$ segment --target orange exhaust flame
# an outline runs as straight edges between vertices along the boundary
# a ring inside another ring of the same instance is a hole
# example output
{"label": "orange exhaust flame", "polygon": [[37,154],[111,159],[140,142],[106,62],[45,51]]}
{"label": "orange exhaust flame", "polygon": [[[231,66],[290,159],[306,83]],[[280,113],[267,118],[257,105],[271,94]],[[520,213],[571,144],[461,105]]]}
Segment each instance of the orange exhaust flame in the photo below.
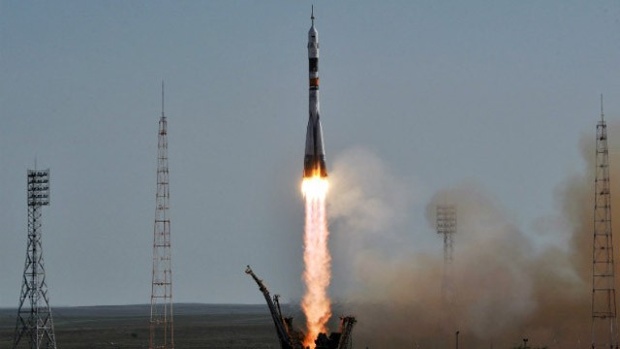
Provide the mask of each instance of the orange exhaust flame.
{"label": "orange exhaust flame", "polygon": [[304,242],[304,260],[305,268],[303,277],[306,287],[306,293],[302,300],[302,305],[307,321],[307,330],[303,345],[312,348],[316,347],[314,341],[320,332],[327,333],[326,323],[331,316],[331,302],[327,294],[327,289],[330,283],[331,275],[331,259],[328,248],[328,232],[325,205],[325,201],[328,188],[328,179],[318,176],[303,179],[302,190],[305,200],[305,208],[306,212]]}

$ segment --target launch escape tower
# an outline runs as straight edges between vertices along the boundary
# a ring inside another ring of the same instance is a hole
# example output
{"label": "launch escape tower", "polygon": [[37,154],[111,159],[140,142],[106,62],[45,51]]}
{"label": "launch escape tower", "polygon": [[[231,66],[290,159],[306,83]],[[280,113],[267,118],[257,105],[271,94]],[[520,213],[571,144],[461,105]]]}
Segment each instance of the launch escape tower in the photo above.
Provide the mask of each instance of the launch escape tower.
{"label": "launch escape tower", "polygon": [[453,294],[452,268],[453,256],[453,237],[457,229],[457,222],[456,205],[437,205],[436,210],[436,224],[437,234],[443,235],[444,262],[442,284],[442,300],[446,306],[452,302]]}
{"label": "launch escape tower", "polygon": [[607,129],[603,112],[603,102],[601,97],[601,119],[597,125],[596,144],[596,160],[594,216],[593,266],[592,297],[592,348],[618,348],[618,332],[616,312],[614,264],[611,217],[611,201],[607,133]]}
{"label": "launch escape tower", "polygon": [[[13,348],[27,347],[31,349],[56,349],[56,343],[54,334],[52,314],[49,304],[48,291],[45,279],[45,273],[42,250],[41,221],[41,207],[49,205],[49,170],[36,170],[36,165],[34,170],[27,170],[28,238],[27,253],[18,310],[13,344]],[[23,343],[27,341],[27,346]]]}
{"label": "launch escape tower", "polygon": [[152,281],[151,306],[150,326],[149,349],[174,349],[173,323],[172,281],[171,260],[170,221],[168,213],[169,205],[169,178],[167,146],[167,122],[164,112],[164,85],[162,81],[162,114],[159,122],[158,143],[158,158],[156,203],[153,244],[153,258]]}

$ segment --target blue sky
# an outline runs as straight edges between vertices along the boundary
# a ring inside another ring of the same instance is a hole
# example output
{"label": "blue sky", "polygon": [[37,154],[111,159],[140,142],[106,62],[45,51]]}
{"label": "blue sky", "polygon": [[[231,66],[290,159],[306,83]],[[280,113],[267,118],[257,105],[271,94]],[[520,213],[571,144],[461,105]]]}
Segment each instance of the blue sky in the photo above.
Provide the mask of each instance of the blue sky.
{"label": "blue sky", "polygon": [[[166,111],[169,127],[174,293],[176,302],[261,303],[259,292],[243,271],[247,263],[278,293],[293,300],[301,298],[303,208],[299,190],[307,112],[307,36],[311,2],[273,1],[103,1],[1,2],[0,9],[0,214],[2,243],[0,247],[0,307],[17,306],[26,245],[25,173],[37,157],[38,167],[51,168],[51,206],[43,211],[43,244],[50,297],[53,305],[149,303],[157,141],[161,79],[166,81]],[[599,111],[599,94],[604,94],[607,119],[619,119],[620,5],[614,1],[465,1],[314,1],[321,51],[321,111],[329,168],[345,162],[360,172],[366,172],[363,156],[348,157],[354,148],[405,188],[410,198],[398,208],[408,213],[393,229],[412,253],[440,253],[442,244],[424,218],[425,205],[434,193],[466,181],[476,182],[495,198],[515,224],[536,239],[533,222],[556,211],[554,190],[571,174],[583,171],[579,140],[593,134]],[[336,297],[346,297],[349,286],[336,279],[330,292]],[[346,279],[348,261],[335,257],[335,273]],[[343,241],[336,241],[332,250],[336,256]]]}

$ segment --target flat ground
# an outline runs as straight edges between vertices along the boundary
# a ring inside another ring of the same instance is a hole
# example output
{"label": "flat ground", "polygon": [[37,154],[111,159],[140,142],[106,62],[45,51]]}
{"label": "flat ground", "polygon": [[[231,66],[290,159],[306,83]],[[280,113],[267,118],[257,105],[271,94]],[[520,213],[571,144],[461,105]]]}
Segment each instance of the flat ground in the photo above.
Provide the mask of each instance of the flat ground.
{"label": "flat ground", "polygon": [[[174,329],[176,347],[180,349],[191,348],[279,348],[274,326],[266,305],[215,305],[193,304],[175,304]],[[114,348],[148,348],[149,329],[148,324],[150,309],[149,305],[130,305],[128,306],[59,307],[52,308],[57,345],[59,349]],[[11,348],[16,322],[17,309],[0,309],[0,348]],[[20,346],[26,348],[28,343],[23,341]]]}

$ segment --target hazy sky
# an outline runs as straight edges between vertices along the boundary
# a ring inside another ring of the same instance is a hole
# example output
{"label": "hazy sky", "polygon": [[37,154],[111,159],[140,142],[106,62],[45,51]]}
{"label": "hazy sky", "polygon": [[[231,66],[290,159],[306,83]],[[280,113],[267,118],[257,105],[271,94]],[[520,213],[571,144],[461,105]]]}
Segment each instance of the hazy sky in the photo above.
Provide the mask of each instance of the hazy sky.
{"label": "hazy sky", "polygon": [[[149,303],[156,180],[157,128],[161,111],[160,84],[165,79],[169,140],[174,298],[176,302],[257,303],[264,301],[252,280],[242,272],[247,264],[286,300],[301,298],[303,210],[300,186],[308,108],[306,44],[311,1],[76,1],[28,2],[0,1],[0,279],[0,307],[17,307],[26,251],[26,171],[37,159],[39,168],[51,168],[51,206],[43,210],[44,255],[51,305],[79,305]],[[520,228],[537,240],[539,220],[556,212],[555,190],[569,175],[583,170],[578,141],[593,133],[599,113],[599,94],[604,93],[607,119],[620,120],[620,4],[616,1],[356,1],[314,1],[320,43],[321,111],[328,164],[333,170],[332,201],[338,193],[338,168],[382,178],[374,192],[384,190],[382,183],[391,183],[387,211],[399,219],[384,242],[380,235],[369,243],[409,245],[412,253],[440,253],[441,242],[424,218],[424,207],[436,191],[469,180],[491,194]],[[343,239],[334,227],[332,248],[336,276],[331,292],[337,298],[345,298],[352,285],[345,282],[351,267],[339,252],[355,234]]]}

